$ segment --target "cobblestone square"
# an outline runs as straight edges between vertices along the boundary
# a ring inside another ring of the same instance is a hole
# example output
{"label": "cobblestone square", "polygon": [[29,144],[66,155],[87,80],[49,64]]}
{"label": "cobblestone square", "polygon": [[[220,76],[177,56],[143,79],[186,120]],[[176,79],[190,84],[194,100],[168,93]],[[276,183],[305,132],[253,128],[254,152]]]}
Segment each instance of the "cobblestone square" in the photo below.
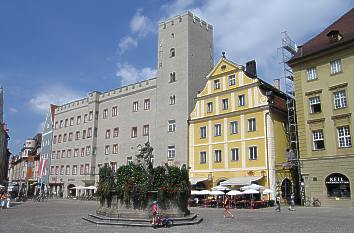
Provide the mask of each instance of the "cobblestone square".
{"label": "cobblestone square", "polygon": [[107,226],[99,226],[83,221],[82,217],[94,212],[98,203],[91,201],[61,200],[50,200],[46,203],[36,203],[31,200],[7,210],[0,210],[0,233],[49,233],[53,232],[68,233],[77,233],[81,232],[90,233],[143,232],[201,232],[205,233],[210,232],[232,232],[263,233],[270,232],[274,233],[281,232],[332,232],[341,233],[354,231],[354,208],[313,208],[297,207],[295,211],[289,212],[285,206],[281,213],[275,212],[273,208],[261,209],[243,209],[231,210],[236,218],[223,218],[223,209],[209,208],[191,208],[191,211],[202,216],[204,220],[201,224],[189,226],[176,226],[168,229],[160,228],[156,229],[133,227]]}

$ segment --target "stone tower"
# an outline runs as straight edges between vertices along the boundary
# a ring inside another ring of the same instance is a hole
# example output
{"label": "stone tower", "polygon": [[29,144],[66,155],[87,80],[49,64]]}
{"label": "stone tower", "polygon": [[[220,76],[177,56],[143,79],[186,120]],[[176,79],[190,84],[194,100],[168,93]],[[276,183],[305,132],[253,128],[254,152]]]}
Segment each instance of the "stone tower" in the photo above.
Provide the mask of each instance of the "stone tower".
{"label": "stone tower", "polygon": [[187,121],[191,112],[194,107],[194,99],[199,91],[203,88],[207,81],[205,77],[209,73],[213,66],[213,27],[188,11],[185,13],[166,20],[159,24],[158,37],[158,71],[156,97],[156,132],[152,134],[151,140],[155,149],[156,162],[167,161],[172,162],[177,161],[181,164],[187,164],[188,152],[188,126]]}

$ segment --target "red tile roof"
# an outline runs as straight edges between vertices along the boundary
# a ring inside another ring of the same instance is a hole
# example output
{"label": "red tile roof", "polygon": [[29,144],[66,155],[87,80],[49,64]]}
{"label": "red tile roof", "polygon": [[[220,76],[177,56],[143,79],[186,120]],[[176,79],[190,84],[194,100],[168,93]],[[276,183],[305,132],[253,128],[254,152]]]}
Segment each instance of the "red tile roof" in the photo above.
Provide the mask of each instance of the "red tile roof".
{"label": "red tile roof", "polygon": [[[290,64],[303,58],[318,52],[339,46],[347,43],[354,40],[354,8],[349,11],[319,34],[307,42],[300,48],[299,48],[297,52],[292,59],[290,59],[288,63]],[[328,34],[333,34],[333,31],[338,31],[342,37],[340,40],[334,42],[329,39]]]}

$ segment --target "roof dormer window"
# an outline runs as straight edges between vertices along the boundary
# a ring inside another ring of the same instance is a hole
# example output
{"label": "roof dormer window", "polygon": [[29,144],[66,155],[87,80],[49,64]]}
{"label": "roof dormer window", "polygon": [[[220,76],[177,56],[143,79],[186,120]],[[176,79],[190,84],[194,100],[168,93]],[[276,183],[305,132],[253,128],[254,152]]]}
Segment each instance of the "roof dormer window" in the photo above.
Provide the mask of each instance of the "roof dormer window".
{"label": "roof dormer window", "polygon": [[343,37],[339,32],[338,30],[332,30],[327,34],[327,38],[328,37],[330,42],[336,42],[342,39]]}

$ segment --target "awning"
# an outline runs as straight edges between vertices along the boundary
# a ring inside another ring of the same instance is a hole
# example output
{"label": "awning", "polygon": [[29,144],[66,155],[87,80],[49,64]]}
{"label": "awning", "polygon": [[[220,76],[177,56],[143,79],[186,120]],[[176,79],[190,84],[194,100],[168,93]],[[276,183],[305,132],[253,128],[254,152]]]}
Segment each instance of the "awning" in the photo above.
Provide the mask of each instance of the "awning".
{"label": "awning", "polygon": [[194,177],[190,177],[189,179],[191,183],[191,185],[195,185],[199,182],[201,182],[206,180],[209,178],[202,178]]}
{"label": "awning", "polygon": [[221,182],[220,185],[235,185],[239,186],[244,185],[251,185],[252,182],[257,181],[263,178],[263,176],[255,176],[253,177],[235,177],[225,181]]}

